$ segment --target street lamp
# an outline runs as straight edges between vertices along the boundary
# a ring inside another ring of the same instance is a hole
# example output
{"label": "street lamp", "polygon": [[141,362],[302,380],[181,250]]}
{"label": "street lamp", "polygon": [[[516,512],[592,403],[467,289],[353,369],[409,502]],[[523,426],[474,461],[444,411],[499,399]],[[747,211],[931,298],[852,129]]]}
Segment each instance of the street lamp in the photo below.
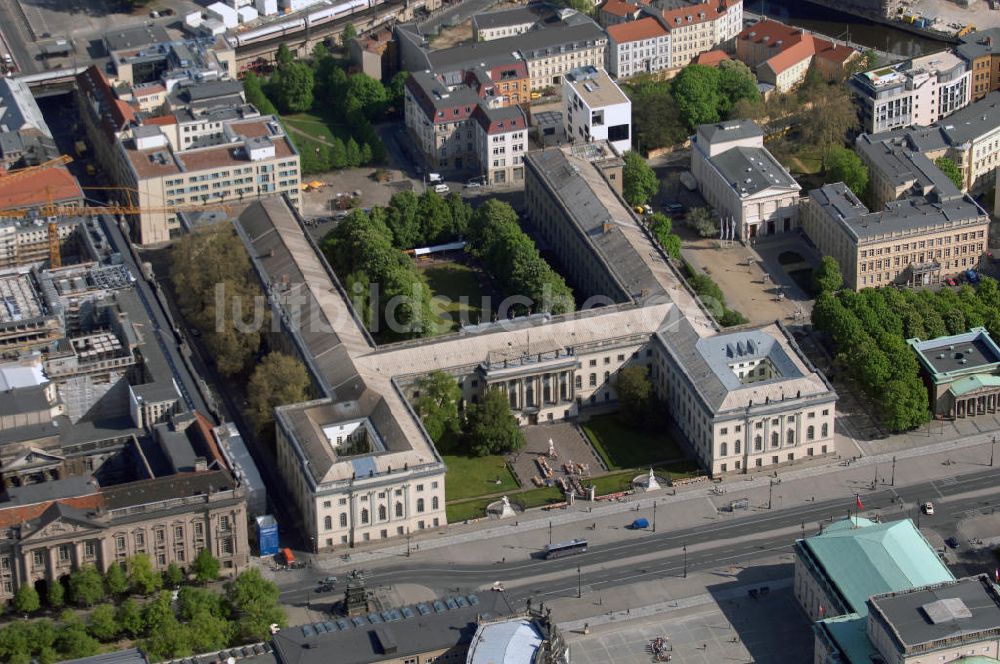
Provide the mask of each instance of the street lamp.
{"label": "street lamp", "polygon": [[[894,478],[896,463],[896,456],[892,456],[892,469],[890,485],[894,487]],[[992,466],[992,461],[991,464]]]}
{"label": "street lamp", "polygon": [[872,484],[872,489],[875,490],[878,485],[878,463],[876,462],[874,466],[874,476]]}
{"label": "street lamp", "polygon": [[654,498],[653,505],[653,526],[652,530],[655,534],[656,530],[656,504],[657,502]]}
{"label": "street lamp", "polygon": [[996,438],[995,434],[992,438],[991,447],[991,453],[990,466],[993,467],[994,465],[994,455],[996,442]]}
{"label": "street lamp", "polygon": [[407,526],[406,537],[407,545],[406,556],[410,558],[411,552],[411,537],[409,528]]}
{"label": "street lamp", "polygon": [[549,540],[549,545],[553,544],[552,543],[552,522],[550,519],[548,528]]}
{"label": "street lamp", "polygon": [[683,556],[683,578],[687,578],[687,556],[686,543],[682,544]]}
{"label": "street lamp", "polygon": [[771,511],[772,507],[773,489],[774,483],[773,479],[769,479],[769,495],[767,509]]}
{"label": "street lamp", "polygon": [[580,566],[577,567],[578,581],[578,593],[577,595],[578,599],[582,598],[582,579],[581,570]]}

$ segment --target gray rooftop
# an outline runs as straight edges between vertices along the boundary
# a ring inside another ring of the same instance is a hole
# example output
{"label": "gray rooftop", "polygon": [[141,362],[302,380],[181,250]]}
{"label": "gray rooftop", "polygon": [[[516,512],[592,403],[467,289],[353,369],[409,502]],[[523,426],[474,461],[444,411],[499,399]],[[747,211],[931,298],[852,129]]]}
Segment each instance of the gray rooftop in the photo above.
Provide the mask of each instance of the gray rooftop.
{"label": "gray rooftop", "polygon": [[[597,24],[589,20],[575,25],[558,24],[539,30],[535,30],[519,35],[482,42],[476,42],[447,49],[429,52],[427,58],[431,68],[437,71],[456,69],[468,65],[499,63],[519,59],[532,59],[547,54],[560,54],[560,46],[571,50],[580,49],[598,42],[605,43],[608,37]],[[521,55],[511,55],[516,52]]]}
{"label": "gray rooftop", "polygon": [[960,56],[970,61],[974,59],[988,55],[1000,55],[1000,28],[990,28],[992,29],[979,30],[961,38],[961,43],[955,49]]}
{"label": "gray rooftop", "polygon": [[417,100],[422,103],[428,101],[435,110],[447,109],[463,105],[473,107],[479,104],[480,99],[476,92],[465,84],[459,84],[450,89],[439,80],[435,75],[422,71],[411,72],[412,81],[424,92],[424,98]]}
{"label": "gray rooftop", "polygon": [[664,290],[647,263],[647,259],[639,253],[626,235],[622,226],[636,224],[631,214],[620,202],[609,209],[606,195],[603,200],[594,189],[595,184],[610,188],[604,181],[594,182],[597,178],[579,177],[595,170],[591,164],[581,159],[570,159],[559,147],[529,153],[524,160],[546,182],[552,194],[568,209],[579,233],[584,236],[620,283],[626,297],[636,297],[643,292],[652,295],[663,294]]}
{"label": "gray rooftop", "polygon": [[[802,373],[775,338],[759,329],[748,329],[700,339],[694,345],[706,363],[728,392],[745,387],[730,365],[768,359],[778,375],[771,380],[775,381],[803,377]],[[770,381],[757,381],[756,386]]]}
{"label": "gray rooftop", "polygon": [[887,202],[884,210],[869,212],[841,182],[809,191],[809,197],[825,210],[831,219],[838,223],[852,236],[860,240],[874,236],[919,230],[927,228],[978,222],[983,216],[983,212],[969,195],[940,201],[933,193],[929,196],[913,196],[900,200]]}
{"label": "gray rooftop", "polygon": [[274,653],[283,664],[325,664],[336,661],[364,664],[390,660],[401,661],[406,656],[468,644],[476,632],[479,618],[497,618],[514,613],[503,593],[487,592],[476,595],[450,597],[352,619],[340,619],[285,628],[273,636]]}
{"label": "gray rooftop", "polygon": [[870,615],[887,628],[899,651],[915,654],[946,648],[953,649],[962,644],[984,639],[995,641],[1000,634],[1000,594],[987,575],[876,596],[868,600]]}
{"label": "gray rooftop", "polygon": [[51,133],[33,96],[27,84],[18,78],[1,77],[0,82],[0,132],[14,132],[33,128],[43,135],[51,138]]}
{"label": "gray rooftop", "polygon": [[799,191],[801,187],[765,148],[754,148],[737,146],[708,159],[730,186],[741,196],[751,196],[769,189],[782,189],[790,191]]}
{"label": "gray rooftop", "polygon": [[46,385],[36,385],[17,388],[0,393],[0,416],[13,416],[47,410],[50,406],[46,393]]}
{"label": "gray rooftop", "polygon": [[[932,189],[938,192],[939,196],[946,198],[961,197],[961,192],[948,177],[921,152],[911,149],[910,137],[903,138],[898,134],[864,134],[857,139],[856,147],[879,173],[895,187],[912,185],[921,193],[928,193]],[[922,136],[930,132],[921,132]]]}
{"label": "gray rooftop", "polygon": [[717,123],[700,125],[696,128],[697,132],[705,136],[709,143],[726,142],[754,137],[763,137],[764,133],[758,125],[750,120],[730,120]]}
{"label": "gray rooftop", "polygon": [[83,658],[63,661],[62,664],[148,664],[148,660],[142,652],[136,648],[130,648],[123,650],[119,650]]}
{"label": "gray rooftop", "polygon": [[[236,483],[229,471],[217,470],[194,473],[186,473],[139,481],[114,486],[102,489],[106,507],[110,510],[178,498],[194,496],[235,489]],[[189,505],[183,509],[190,509]]]}
{"label": "gray rooftop", "polygon": [[917,340],[910,340],[911,345],[927,368],[937,374],[949,373],[955,371],[973,369],[977,367],[986,367],[1000,362],[1000,351],[984,328],[974,328],[966,332],[923,341]]}
{"label": "gray rooftop", "polygon": [[480,13],[473,16],[472,21],[474,30],[481,29],[492,29],[507,26],[520,25],[542,20],[548,16],[554,15],[552,8],[544,4],[533,4],[512,9]]}
{"label": "gray rooftop", "polygon": [[98,487],[92,482],[91,477],[71,475],[61,479],[46,481],[19,487],[7,487],[5,494],[0,495],[0,508],[5,509],[12,507],[29,505],[49,501],[93,494],[98,493]]}
{"label": "gray rooftop", "polygon": [[139,48],[153,44],[170,42],[171,40],[165,29],[161,25],[151,24],[149,25],[136,25],[113,30],[105,34],[104,38],[108,51],[115,51]]}
{"label": "gray rooftop", "polygon": [[970,104],[941,120],[933,125],[941,128],[951,146],[958,146],[977,138],[1000,126],[1000,91],[994,91],[981,100]]}

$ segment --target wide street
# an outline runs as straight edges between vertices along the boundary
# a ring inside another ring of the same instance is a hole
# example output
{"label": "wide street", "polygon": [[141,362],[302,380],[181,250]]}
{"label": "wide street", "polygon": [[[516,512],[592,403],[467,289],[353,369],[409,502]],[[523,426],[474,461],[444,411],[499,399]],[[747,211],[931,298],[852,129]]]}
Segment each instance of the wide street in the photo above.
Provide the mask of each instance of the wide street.
{"label": "wide street", "polygon": [[[444,563],[439,555],[415,554],[400,561],[365,571],[370,587],[401,583],[424,586],[438,596],[486,589],[499,580],[515,606],[529,599],[547,601],[575,596],[586,587],[588,593],[614,592],[623,586],[672,577],[681,578],[694,572],[747,564],[787,552],[795,538],[816,533],[832,520],[844,517],[855,507],[851,500],[833,499],[762,511],[737,519],[664,531],[662,525],[657,533],[619,530],[621,541],[593,546],[585,553],[549,562],[538,558],[539,548],[508,547],[503,540],[494,540],[498,557],[502,553],[512,561],[474,564]],[[937,506],[934,516],[920,515],[921,528],[934,530],[942,539],[951,535],[958,520],[976,511],[988,513],[1000,504],[1000,487],[996,486],[1000,468],[992,468],[966,475],[877,490],[863,495],[865,517],[878,514],[884,521],[917,516],[919,504],[931,498]],[[342,586],[330,596],[314,593],[321,571],[311,570],[282,585],[282,601],[289,605],[319,608],[341,598]],[[559,616],[574,619],[605,612],[587,603],[581,615]]]}

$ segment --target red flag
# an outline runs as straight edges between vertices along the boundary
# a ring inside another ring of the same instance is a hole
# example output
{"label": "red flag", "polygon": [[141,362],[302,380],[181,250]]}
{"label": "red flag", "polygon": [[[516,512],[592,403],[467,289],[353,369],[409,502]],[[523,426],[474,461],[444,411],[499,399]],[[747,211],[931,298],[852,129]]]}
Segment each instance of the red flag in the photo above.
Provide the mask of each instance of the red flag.
{"label": "red flag", "polygon": [[825,613],[825,608],[822,606],[824,605],[819,605],[819,615],[822,619]]}
{"label": "red flag", "polygon": [[856,494],[856,505],[858,510],[860,511],[864,510],[864,507],[860,497],[860,495]]}
{"label": "red flag", "polygon": [[996,568],[998,569],[995,569],[995,578],[997,583],[1000,583],[1000,568]]}

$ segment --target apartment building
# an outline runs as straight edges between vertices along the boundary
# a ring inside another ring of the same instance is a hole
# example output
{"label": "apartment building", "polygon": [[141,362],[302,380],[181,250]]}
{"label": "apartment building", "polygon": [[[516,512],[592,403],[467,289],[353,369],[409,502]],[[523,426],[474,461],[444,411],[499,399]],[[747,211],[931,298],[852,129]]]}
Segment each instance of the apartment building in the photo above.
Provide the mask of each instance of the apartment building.
{"label": "apartment building", "polygon": [[818,72],[827,80],[834,81],[844,77],[849,63],[860,58],[860,53],[852,48],[823,39],[805,30],[766,18],[743,29],[736,38],[736,56],[756,72],[758,81],[772,85],[780,92],[787,92],[803,81],[810,66],[815,66]]}
{"label": "apartment building", "polygon": [[[882,152],[898,149],[919,152],[932,161],[944,156],[955,162],[962,174],[962,190],[978,193],[986,190],[992,186],[1000,161],[1000,92],[993,92],[980,100],[973,103],[928,127],[914,127],[873,135],[862,135],[855,142],[863,158],[868,158],[864,152],[874,150],[869,146],[883,144]],[[873,173],[873,178],[881,177],[881,173]],[[870,159],[876,168],[883,168]]]}
{"label": "apartment building", "polygon": [[671,67],[676,68],[684,67],[691,62],[701,53],[711,50],[736,38],[743,26],[743,0],[713,0],[709,2],[665,9],[661,13],[663,21],[670,33]]}
{"label": "apartment building", "polygon": [[192,40],[173,40],[162,26],[151,23],[147,25],[136,25],[110,31],[103,36],[104,45],[110,58],[111,74],[116,84],[121,84],[129,88],[138,88],[146,84],[161,83],[168,92],[177,81],[188,80],[195,74],[200,82],[236,77],[235,50],[222,36]]}
{"label": "apartment building", "polygon": [[226,203],[271,196],[287,195],[298,206],[300,199],[300,175],[298,154],[275,117],[268,116],[223,124],[223,139],[202,140],[194,147],[175,151],[160,126],[142,125],[131,130],[131,137],[119,141],[121,160],[125,165],[124,186],[137,191],[134,202],[143,209],[134,228],[140,244],[160,243],[173,239],[180,231],[178,207],[189,208],[201,206],[220,207]]}
{"label": "apartment building", "polygon": [[657,72],[671,67],[670,32],[654,17],[648,16],[635,21],[614,24],[607,28],[608,42],[606,53],[606,68],[609,74],[617,79],[626,78],[640,74]]}
{"label": "apartment building", "polygon": [[7,169],[36,165],[57,157],[58,153],[55,142],[38,106],[27,84],[22,79],[9,77],[0,78],[0,167]]}
{"label": "apartment building", "polygon": [[[415,72],[407,79],[404,100],[405,123],[429,167],[438,170],[461,172],[472,172],[484,165],[499,169],[498,176],[513,182],[515,164],[511,160],[511,154],[505,154],[504,165],[493,167],[492,145],[487,153],[479,151],[486,145],[479,142],[478,123],[473,116],[481,106],[481,115],[500,109],[510,109],[531,98],[527,64],[520,60],[445,73]],[[503,129],[508,129],[516,114],[498,112],[495,117],[508,119]],[[521,145],[520,139],[509,136],[503,141],[512,149]],[[498,122],[493,131],[501,131],[501,126]]]}
{"label": "apartment building", "polygon": [[512,9],[479,13],[473,15],[472,19],[473,39],[477,41],[489,41],[523,34],[534,28],[539,23],[554,15],[553,9],[542,2]]}
{"label": "apartment building", "polygon": [[917,287],[937,284],[968,269],[978,267],[988,243],[989,218],[971,197],[954,189],[933,189],[926,195],[916,195],[886,203],[883,209],[869,211],[842,182],[811,190],[800,212],[803,229],[820,251],[837,259],[847,287],[855,290],[892,285]]}
{"label": "apartment building", "polygon": [[987,30],[975,31],[961,38],[961,43],[955,47],[956,54],[964,60],[971,72],[972,100],[977,101],[982,99],[992,92],[1000,90],[1000,28],[992,28]]}
{"label": "apartment building", "polygon": [[571,71],[565,76],[563,86],[563,113],[567,140],[572,143],[581,142],[607,141],[620,155],[631,149],[631,101],[603,69],[588,67]]}
{"label": "apartment building", "polygon": [[649,4],[645,2],[630,2],[627,0],[606,0],[599,8],[597,15],[598,21],[603,27],[608,28],[612,26],[637,20],[644,15],[644,8]]}
{"label": "apartment building", "polygon": [[965,61],[948,51],[919,57],[880,69],[854,75],[851,80],[851,86],[860,103],[863,129],[869,132],[876,133],[913,125],[929,125],[951,114],[969,104],[972,90],[971,73]]}
{"label": "apartment building", "polygon": [[527,118],[523,110],[517,106],[490,108],[482,104],[478,104],[472,114],[476,137],[476,155],[479,161],[479,168],[485,184],[498,186],[523,183],[524,177],[523,160],[528,148],[528,125]]}
{"label": "apartment building", "polygon": [[730,228],[729,234],[744,241],[759,236],[791,231],[798,226],[798,203],[800,186],[763,145],[763,131],[750,120],[734,120],[699,126],[692,142],[692,172],[705,199],[719,214],[723,224]]}
{"label": "apartment building", "polygon": [[522,61],[526,64],[530,82],[530,91],[538,91],[560,85],[563,76],[574,68],[586,66],[603,67],[607,37],[606,33],[590,18],[573,10],[562,9],[537,25],[531,30],[522,34],[473,43],[435,51],[430,50],[425,39],[414,26],[397,26],[396,32],[399,39],[402,67],[412,72],[427,71],[442,74],[447,72],[464,71],[480,66],[508,65],[513,62]]}

